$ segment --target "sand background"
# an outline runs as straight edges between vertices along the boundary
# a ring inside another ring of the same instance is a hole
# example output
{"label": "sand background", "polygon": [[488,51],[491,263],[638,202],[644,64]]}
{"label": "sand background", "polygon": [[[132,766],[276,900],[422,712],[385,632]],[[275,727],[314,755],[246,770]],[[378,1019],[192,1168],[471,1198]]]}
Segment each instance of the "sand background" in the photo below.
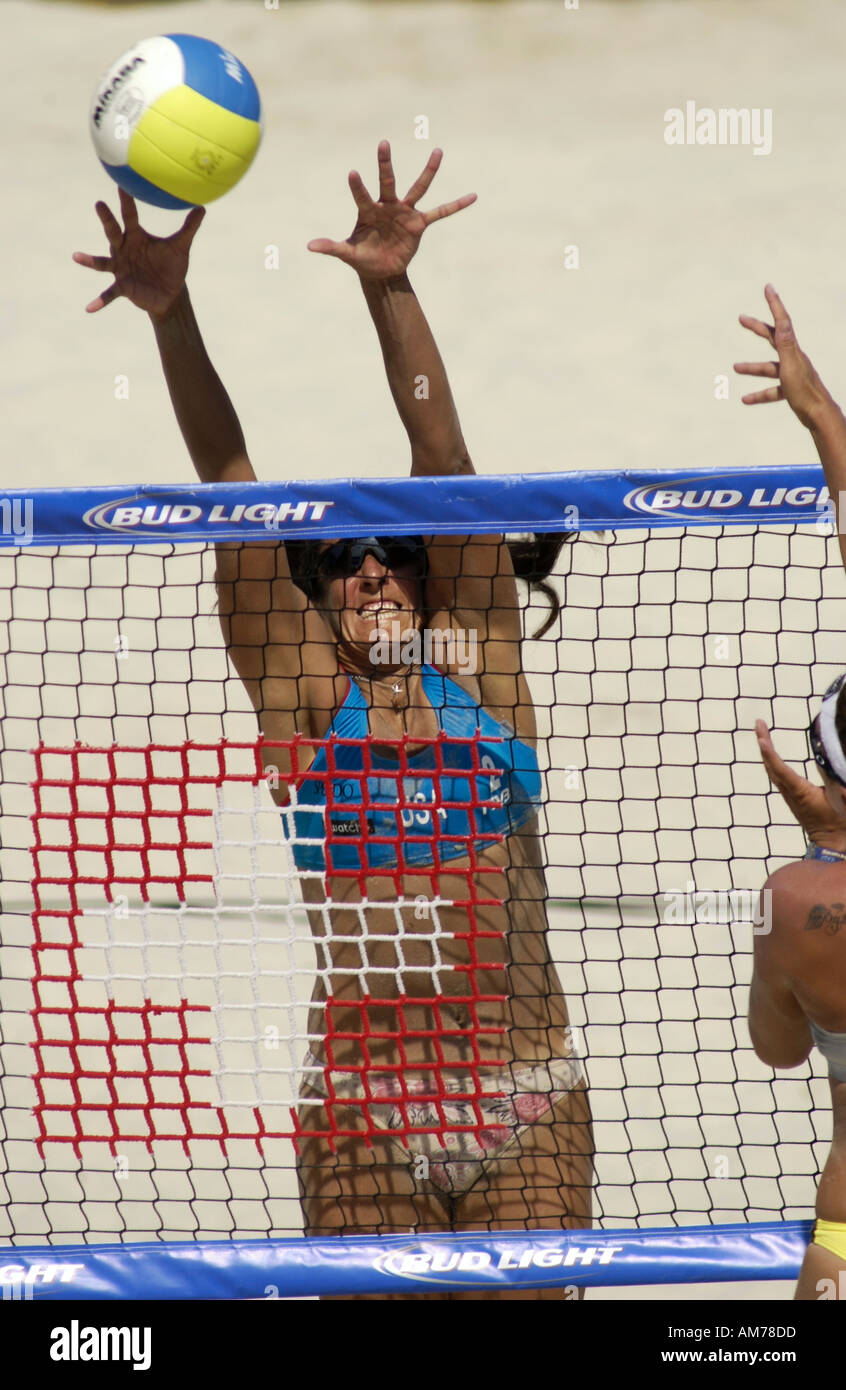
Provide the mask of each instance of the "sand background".
{"label": "sand background", "polygon": [[[841,326],[846,287],[841,271],[846,108],[841,60],[846,18],[836,0],[581,2],[577,11],[558,4],[286,4],[274,12],[258,0],[110,7],[5,0],[0,17],[5,72],[0,85],[3,263],[0,326],[6,487],[189,481],[191,468],[172,418],[148,323],[125,302],[88,317],[83,307],[106,280],[71,263],[72,250],[104,250],[94,200],[117,201],[86,134],[86,110],[98,74],[139,36],[171,31],[200,32],[232,47],[256,77],[265,107],[265,140],[254,167],[237,191],[213,207],[195,244],[189,283],[209,351],[237,406],[257,473],[267,480],[402,473],[408,453],[383,377],[378,344],[352,273],[304,250],[311,236],[345,236],[354,224],[346,171],[356,166],[374,189],[376,141],[391,138],[400,189],[410,184],[435,143],[447,154],[426,206],[472,190],[480,196],[474,208],[428,231],[410,273],[446,361],[468,444],[479,472],[750,466],[811,461],[811,444],[784,407],[744,412],[733,381],[726,401],[715,398],[714,378],[757,349],[736,323],[737,312],[762,310],[765,279],[781,289],[804,343],[835,393],[842,391]],[[671,147],[664,142],[664,112],[692,100],[701,106],[772,109],[773,152],[759,157],[748,147]],[[657,1290],[659,1297],[786,1296],[788,1285]],[[162,235],[175,230],[180,218],[151,208],[144,223]],[[649,1290],[595,1290],[590,1297],[648,1296]],[[431,140],[414,139],[416,117],[429,118]],[[579,247],[579,269],[565,269],[566,247]],[[279,247],[280,269],[265,269],[267,247]],[[114,398],[118,375],[129,378],[129,399]]]}
{"label": "sand background", "polygon": [[[240,413],[257,471],[265,480],[388,473],[406,468],[406,445],[385,385],[377,343],[353,273],[303,249],[314,235],[346,236],[354,223],[346,173],[354,166],[373,182],[377,139],[392,138],[399,187],[408,187],[436,142],[446,153],[431,199],[477,191],[476,206],[427,232],[410,274],[446,360],[468,445],[480,471],[732,466],[809,461],[809,441],[785,410],[743,411],[733,382],[729,401],[714,400],[714,378],[750,348],[736,315],[763,309],[762,284],[770,278],[783,294],[808,348],[835,392],[841,386],[842,239],[846,145],[842,80],[843,10],[836,0],[722,0],[561,4],[286,4],[269,12],[260,0],[110,7],[4,0],[0,20],[4,41],[2,184],[5,256],[2,299],[3,401],[9,481],[35,475],[44,486],[189,479],[192,471],[171,416],[148,324],[125,302],[86,318],[82,308],[106,279],[70,263],[73,249],[102,250],[104,239],[92,203],[114,196],[86,134],[86,111],[97,75],[138,36],[167,31],[202,32],[228,44],[252,70],[264,100],[266,131],[257,162],[237,191],[212,207],[194,248],[189,284],[210,353]],[[670,147],[664,141],[664,112],[691,100],[702,106],[772,108],[773,150],[761,157],[747,147]],[[151,209],[146,224],[167,235],[180,223],[177,215]],[[429,116],[431,141],[414,140],[414,118]],[[115,375],[129,377],[129,400],[114,400]],[[280,270],[263,268],[268,245],[279,246]],[[579,246],[580,269],[563,268],[568,245]]]}

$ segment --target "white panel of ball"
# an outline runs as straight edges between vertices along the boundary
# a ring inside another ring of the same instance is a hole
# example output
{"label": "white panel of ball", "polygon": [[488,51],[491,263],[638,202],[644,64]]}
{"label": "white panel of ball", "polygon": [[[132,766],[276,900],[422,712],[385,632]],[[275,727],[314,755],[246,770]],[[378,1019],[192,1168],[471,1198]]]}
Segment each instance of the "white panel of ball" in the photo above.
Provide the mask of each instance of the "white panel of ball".
{"label": "white panel of ball", "polygon": [[183,82],[184,66],[182,54],[177,44],[165,36],[157,36],[141,41],[117,59],[98,81],[90,109],[90,126],[97,154],[105,164],[119,166],[126,164],[128,144],[136,123],[145,110],[165,93]]}

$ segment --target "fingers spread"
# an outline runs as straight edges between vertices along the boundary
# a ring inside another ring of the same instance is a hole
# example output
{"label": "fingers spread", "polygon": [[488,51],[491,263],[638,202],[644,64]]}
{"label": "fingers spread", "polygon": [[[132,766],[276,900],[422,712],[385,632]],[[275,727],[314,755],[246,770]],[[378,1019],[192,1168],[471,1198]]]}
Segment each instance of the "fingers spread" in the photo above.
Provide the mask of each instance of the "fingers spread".
{"label": "fingers spread", "polygon": [[769,282],[764,289],[765,296],[773,315],[777,327],[780,322],[790,324],[790,319],[785,307],[780,297],[772,285]]}
{"label": "fingers spread", "polygon": [[116,282],[109,287],[98,297],[86,306],[86,312],[91,313],[98,311],[112,302],[121,295]]}
{"label": "fingers spread", "polygon": [[779,296],[771,285],[767,285],[764,290],[774,318],[774,332],[776,345],[780,352],[785,348],[793,349],[796,345],[796,338],[791,320]]}
{"label": "fingers spread", "polygon": [[742,362],[733,364],[734,371],[739,374],[752,375],[765,377],[778,378],[779,374],[779,363],[774,361],[753,363],[749,362]]}
{"label": "fingers spread", "polygon": [[116,249],[121,245],[123,238],[123,232],[111,211],[105,203],[99,202],[94,206],[103,227],[108,241],[112,249]]}
{"label": "fingers spread", "polygon": [[442,149],[436,148],[432,152],[423,170],[406,195],[404,202],[413,207],[429,187],[442,161],[443,153]]}
{"label": "fingers spread", "polygon": [[422,215],[427,226],[435,221],[451,215],[469,206],[476,201],[477,195],[473,193],[461,197],[428,212]]}
{"label": "fingers spread", "polygon": [[354,170],[349,173],[348,180],[349,186],[357,206],[361,212],[368,212],[374,205],[373,201],[366,189],[358,172]]}
{"label": "fingers spread", "polygon": [[378,154],[380,201],[389,202],[396,201],[396,193],[395,178],[391,159],[390,144],[386,139],[379,143]]}
{"label": "fingers spread", "polygon": [[346,261],[352,259],[352,249],[347,242],[338,242],[323,238],[310,240],[307,244],[307,250],[320,254],[330,255]]}
{"label": "fingers spread", "polygon": [[739,318],[741,325],[760,336],[766,338],[770,343],[774,345],[774,331],[773,327],[764,323],[758,319],[747,315],[740,315]]}
{"label": "fingers spread", "polygon": [[86,253],[76,252],[72,254],[72,258],[76,263],[98,271],[111,271],[113,267],[113,262],[111,257],[93,256]]}
{"label": "fingers spread", "polygon": [[193,208],[188,214],[182,226],[172,239],[181,245],[184,250],[188,250],[205,216],[206,208]]}
{"label": "fingers spread", "polygon": [[742,396],[741,399],[742,403],[752,405],[763,403],[767,403],[776,402],[784,399],[783,391],[780,385],[777,387],[771,388],[758,392]]}
{"label": "fingers spread", "polygon": [[134,199],[120,187],[119,194],[122,215],[124,220],[125,229],[128,231],[137,228],[139,224],[137,210]]}

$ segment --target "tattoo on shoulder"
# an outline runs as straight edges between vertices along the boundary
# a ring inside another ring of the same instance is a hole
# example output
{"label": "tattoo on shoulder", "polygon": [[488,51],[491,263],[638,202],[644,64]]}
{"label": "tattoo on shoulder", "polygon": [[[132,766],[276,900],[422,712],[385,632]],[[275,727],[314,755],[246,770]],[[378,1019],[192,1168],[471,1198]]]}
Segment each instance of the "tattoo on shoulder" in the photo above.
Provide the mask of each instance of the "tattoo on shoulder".
{"label": "tattoo on shoulder", "polygon": [[817,904],[812,907],[804,927],[805,931],[823,930],[827,935],[836,935],[846,923],[846,905],[840,902],[828,904]]}

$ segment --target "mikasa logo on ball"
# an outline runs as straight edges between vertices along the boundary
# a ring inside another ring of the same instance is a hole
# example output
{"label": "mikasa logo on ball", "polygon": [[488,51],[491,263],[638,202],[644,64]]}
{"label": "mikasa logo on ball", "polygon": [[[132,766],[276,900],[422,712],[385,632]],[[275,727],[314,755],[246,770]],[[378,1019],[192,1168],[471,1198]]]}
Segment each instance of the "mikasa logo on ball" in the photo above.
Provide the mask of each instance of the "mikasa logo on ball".
{"label": "mikasa logo on ball", "polygon": [[233,54],[226,50],[222,50],[220,55],[224,65],[226,73],[241,85],[243,82],[240,64]]}
{"label": "mikasa logo on ball", "polygon": [[130,74],[140,65],[144,64],[144,58],[136,55],[132,60],[122,66],[104,90],[99,94],[98,101],[92,114],[92,121],[95,127],[99,128],[106,107],[111,101],[119,88]]}

